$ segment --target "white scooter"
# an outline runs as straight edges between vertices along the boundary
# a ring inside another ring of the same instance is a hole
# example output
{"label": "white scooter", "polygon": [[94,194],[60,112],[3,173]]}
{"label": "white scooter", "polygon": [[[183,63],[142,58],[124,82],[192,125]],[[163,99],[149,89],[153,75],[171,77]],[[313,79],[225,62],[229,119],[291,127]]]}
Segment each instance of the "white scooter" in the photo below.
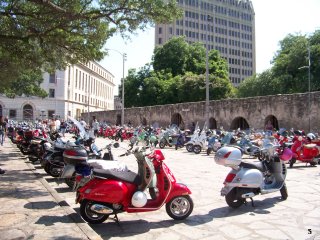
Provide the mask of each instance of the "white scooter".
{"label": "white scooter", "polygon": [[280,191],[282,199],[286,200],[288,196],[287,190],[285,182],[287,171],[285,162],[292,158],[292,151],[288,148],[281,148],[279,144],[273,139],[264,139],[261,150],[262,162],[250,163],[242,162],[241,156],[241,152],[238,148],[232,147],[223,147],[218,150],[215,156],[215,162],[220,165],[231,167],[232,169],[227,176],[224,182],[224,186],[221,190],[221,195],[224,196],[228,205],[233,208],[237,208],[246,203],[246,199],[250,197],[253,207],[253,200],[251,198],[259,194],[266,194],[278,191]]}

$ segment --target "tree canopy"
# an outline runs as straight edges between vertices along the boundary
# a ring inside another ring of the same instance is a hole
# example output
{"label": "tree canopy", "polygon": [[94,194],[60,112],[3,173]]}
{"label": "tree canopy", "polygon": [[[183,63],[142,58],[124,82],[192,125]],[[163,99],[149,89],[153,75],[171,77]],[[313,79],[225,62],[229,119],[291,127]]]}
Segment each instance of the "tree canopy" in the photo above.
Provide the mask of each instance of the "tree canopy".
{"label": "tree canopy", "polygon": [[280,48],[275,55],[272,61],[272,67],[262,73],[247,79],[241,83],[238,89],[238,96],[243,97],[268,95],[279,94],[285,94],[307,92],[309,89],[309,59],[308,48],[310,51],[310,91],[320,90],[320,80],[318,76],[320,75],[320,31],[318,30],[308,37],[300,34],[288,34],[279,44]]}
{"label": "tree canopy", "polygon": [[[125,89],[130,89],[125,92],[125,107],[158,105],[179,103],[186,102],[205,101],[206,61],[206,51],[202,43],[198,43],[188,44],[183,37],[174,37],[161,47],[155,47],[152,65],[148,64],[141,68],[138,72],[134,69],[130,70],[125,82]],[[234,89],[228,78],[228,69],[226,61],[220,56],[219,52],[215,50],[211,50],[208,55],[209,63],[209,92],[211,100],[226,98],[234,96]],[[119,86],[119,91],[121,94],[122,86]]]}
{"label": "tree canopy", "polygon": [[[139,29],[145,29],[149,24],[169,22],[182,15],[175,0],[164,1],[160,0],[103,0],[99,1],[91,0],[64,0],[60,1],[40,0],[21,1],[15,0],[5,0],[0,2],[0,23],[1,27],[0,40],[0,92],[8,91],[13,82],[18,81],[30,73],[40,73],[44,71],[52,72],[57,69],[64,69],[67,65],[94,60],[100,61],[105,54],[102,49],[108,38],[118,31],[124,38]],[[39,83],[38,78],[29,82],[35,90]],[[33,91],[34,95],[38,91]]]}

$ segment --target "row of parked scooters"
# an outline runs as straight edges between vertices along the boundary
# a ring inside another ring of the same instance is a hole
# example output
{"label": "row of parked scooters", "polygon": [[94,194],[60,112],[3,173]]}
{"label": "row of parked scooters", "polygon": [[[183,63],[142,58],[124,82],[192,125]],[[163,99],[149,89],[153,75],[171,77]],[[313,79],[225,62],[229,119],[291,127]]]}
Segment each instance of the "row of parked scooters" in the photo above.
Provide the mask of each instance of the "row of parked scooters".
{"label": "row of parked scooters", "polygon": [[137,161],[138,167],[138,173],[130,171],[125,164],[115,161],[111,149],[120,147],[118,142],[112,142],[102,149],[99,149],[95,142],[93,137],[82,127],[80,123],[73,119],[76,123],[79,129],[79,135],[74,136],[74,140],[65,141],[58,133],[50,134],[43,130],[35,129],[16,129],[16,135],[10,138],[14,141],[23,153],[29,155],[29,159],[33,162],[39,161],[46,172],[53,177],[63,178],[68,185],[76,192],[76,202],[80,204],[80,213],[83,219],[90,223],[101,223],[107,219],[110,215],[114,215],[116,221],[118,221],[117,214],[124,212],[128,213],[154,211],[165,205],[168,215],[174,219],[179,220],[187,218],[191,213],[193,209],[193,202],[190,196],[191,192],[186,185],[177,183],[172,173],[163,161],[164,157],[161,150],[157,149],[153,151],[148,150],[148,148],[139,146],[132,146],[125,150],[123,156],[134,155]]}
{"label": "row of parked scooters", "polygon": [[256,157],[261,160],[261,148],[263,145],[263,139],[266,137],[273,137],[280,145],[291,149],[292,153],[292,158],[286,162],[292,167],[298,161],[314,166],[319,163],[320,153],[320,139],[315,134],[311,133],[306,134],[302,131],[296,130],[287,131],[283,129],[275,133],[265,132],[251,132],[246,133],[240,130],[231,132],[219,131],[209,131],[204,127],[201,131],[198,127],[189,141],[185,143],[186,149],[189,152],[193,152],[198,154],[204,149],[208,155],[224,146],[233,146],[239,148],[242,153],[251,156]]}
{"label": "row of parked scooters", "polygon": [[[160,149],[142,147],[136,144],[143,139],[128,142],[129,146],[122,156],[134,155],[138,165],[138,173],[128,170],[127,166],[117,161],[107,161],[114,160],[112,149],[120,146],[117,142],[112,142],[102,149],[98,148],[94,140],[76,120],[72,119],[79,129],[79,135],[75,136],[73,141],[65,141],[56,133],[48,135],[46,131],[40,130],[17,129],[16,136],[12,138],[23,153],[30,155],[30,160],[34,162],[39,161],[49,176],[64,178],[66,182],[76,193],[76,202],[80,204],[80,212],[83,219],[90,223],[101,223],[109,217],[114,215],[116,222],[118,213],[125,212],[144,212],[157,210],[164,205],[169,216],[177,220],[186,219],[193,211],[193,202],[190,196],[192,191],[185,185],[177,183],[173,174],[164,162],[164,156]],[[230,207],[235,208],[239,207],[258,194],[265,194],[280,191],[283,201],[287,198],[288,194],[285,182],[287,172],[285,163],[292,160],[295,155],[289,145],[282,144],[274,137],[260,138],[259,155],[260,163],[249,163],[242,161],[243,150],[235,145],[225,145],[215,150],[215,163],[232,168],[225,180],[221,193]],[[166,133],[162,132],[162,138]]]}

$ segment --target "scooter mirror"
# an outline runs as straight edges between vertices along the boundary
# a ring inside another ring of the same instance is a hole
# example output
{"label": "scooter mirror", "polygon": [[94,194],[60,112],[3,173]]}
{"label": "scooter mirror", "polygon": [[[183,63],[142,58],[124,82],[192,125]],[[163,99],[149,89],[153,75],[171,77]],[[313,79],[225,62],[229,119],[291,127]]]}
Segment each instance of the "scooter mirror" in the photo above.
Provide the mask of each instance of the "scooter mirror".
{"label": "scooter mirror", "polygon": [[121,145],[117,142],[113,144],[114,149],[115,148],[117,148]]}

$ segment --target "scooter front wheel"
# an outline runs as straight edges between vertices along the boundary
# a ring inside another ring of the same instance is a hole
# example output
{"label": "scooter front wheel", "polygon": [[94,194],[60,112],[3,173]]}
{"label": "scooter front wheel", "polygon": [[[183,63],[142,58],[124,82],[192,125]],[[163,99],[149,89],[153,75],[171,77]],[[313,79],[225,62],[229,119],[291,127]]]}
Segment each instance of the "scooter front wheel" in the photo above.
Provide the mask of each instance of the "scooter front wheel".
{"label": "scooter front wheel", "polygon": [[289,166],[291,169],[296,161],[296,159],[292,158],[289,162]]}
{"label": "scooter front wheel", "polygon": [[73,177],[67,178],[65,178],[65,182],[69,187],[69,188],[73,189],[75,182],[75,173],[71,176]]}
{"label": "scooter front wheel", "polygon": [[91,210],[91,207],[95,204],[97,204],[97,202],[92,201],[85,199],[81,201],[80,208],[80,214],[83,219],[87,222],[91,224],[99,224],[105,221],[109,216],[109,215],[104,214],[100,214]]}
{"label": "scooter front wheel", "polygon": [[175,220],[182,220],[186,218],[190,215],[193,210],[193,202],[190,196],[188,195],[182,195],[184,196],[179,196],[175,197],[169,201],[166,205],[166,211],[169,216]]}
{"label": "scooter front wheel", "polygon": [[189,152],[193,152],[193,144],[187,144],[186,146],[186,150]]}
{"label": "scooter front wheel", "polygon": [[280,190],[281,195],[282,199],[282,200],[286,200],[288,198],[288,194],[286,184],[284,183]]}
{"label": "scooter front wheel", "polygon": [[244,204],[244,199],[238,197],[237,194],[237,189],[235,188],[233,188],[225,197],[226,202],[230,207],[234,208],[238,208],[242,205]]}
{"label": "scooter front wheel", "polygon": [[160,141],[159,146],[162,150],[164,148],[166,144],[162,141]]}

